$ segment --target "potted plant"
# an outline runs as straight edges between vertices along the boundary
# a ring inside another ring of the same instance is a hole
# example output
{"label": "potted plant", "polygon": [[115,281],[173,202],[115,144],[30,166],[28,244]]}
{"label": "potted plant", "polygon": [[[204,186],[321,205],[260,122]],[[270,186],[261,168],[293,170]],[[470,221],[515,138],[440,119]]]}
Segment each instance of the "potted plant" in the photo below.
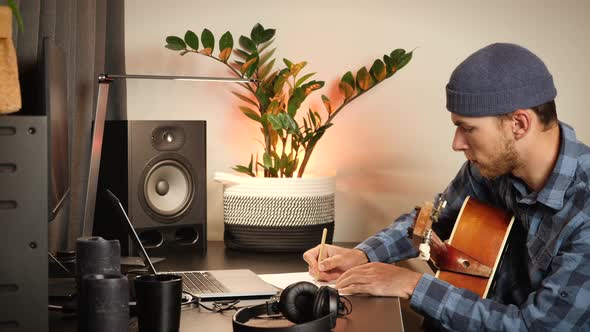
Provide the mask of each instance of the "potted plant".
{"label": "potted plant", "polygon": [[[283,57],[282,65],[275,69],[276,61],[273,57],[276,49],[272,47],[276,29],[266,29],[260,24],[256,24],[248,36],[241,35],[238,40],[239,47],[234,47],[234,36],[228,31],[221,36],[216,48],[215,37],[210,30],[204,28],[199,36],[189,29],[183,36],[167,36],[165,47],[182,55],[195,54],[208,57],[226,67],[236,77],[253,79],[252,83],[240,83],[242,90],[232,92],[240,101],[239,110],[261,127],[263,151],[262,156],[251,154],[249,162],[243,165],[237,165],[232,169],[253,178],[224,174],[215,174],[217,179],[225,182],[224,202],[225,240],[230,247],[275,251],[303,250],[316,243],[324,227],[329,227],[328,242],[332,240],[334,217],[334,179],[302,179],[308,163],[317,144],[343,108],[403,68],[412,59],[412,52],[396,49],[373,62],[371,68],[362,67],[355,72],[349,71],[343,75],[338,85],[343,100],[337,105],[325,95],[321,95],[325,116],[321,116],[320,111],[309,107],[305,110],[301,109],[307,97],[324,86],[325,82],[312,79],[315,73],[305,73],[306,61],[292,61]],[[275,245],[267,244],[268,248],[262,248],[261,242],[268,242],[268,238],[275,239]],[[236,208],[247,211],[240,213]],[[231,60],[233,54],[237,59]]]}

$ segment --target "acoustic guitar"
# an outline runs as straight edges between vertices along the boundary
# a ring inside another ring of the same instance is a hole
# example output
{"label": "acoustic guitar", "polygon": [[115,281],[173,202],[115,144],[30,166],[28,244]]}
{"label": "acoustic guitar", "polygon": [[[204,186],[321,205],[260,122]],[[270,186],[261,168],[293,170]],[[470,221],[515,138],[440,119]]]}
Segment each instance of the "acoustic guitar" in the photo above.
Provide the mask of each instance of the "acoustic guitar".
{"label": "acoustic guitar", "polygon": [[464,201],[453,228],[450,238],[444,242],[432,231],[432,224],[437,222],[439,215],[447,202],[441,201],[436,208],[432,203],[428,202],[418,211],[411,234],[412,239],[419,250],[421,259],[426,260],[437,269],[436,277],[458,287],[470,290],[486,299],[494,280],[495,273],[503,254],[514,221],[514,217],[502,210],[480,202],[468,196]]}

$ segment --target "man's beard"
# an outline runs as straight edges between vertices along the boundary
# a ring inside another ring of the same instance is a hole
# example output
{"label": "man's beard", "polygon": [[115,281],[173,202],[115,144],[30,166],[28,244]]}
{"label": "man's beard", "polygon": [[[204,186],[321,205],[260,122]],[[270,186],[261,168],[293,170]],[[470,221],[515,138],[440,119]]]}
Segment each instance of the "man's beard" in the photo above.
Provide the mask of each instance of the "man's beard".
{"label": "man's beard", "polygon": [[500,176],[508,174],[514,170],[518,166],[519,162],[518,154],[514,145],[514,141],[502,137],[502,141],[499,145],[504,148],[499,148],[497,153],[494,153],[489,161],[484,165],[478,162],[477,165],[481,175],[489,179],[494,179]]}

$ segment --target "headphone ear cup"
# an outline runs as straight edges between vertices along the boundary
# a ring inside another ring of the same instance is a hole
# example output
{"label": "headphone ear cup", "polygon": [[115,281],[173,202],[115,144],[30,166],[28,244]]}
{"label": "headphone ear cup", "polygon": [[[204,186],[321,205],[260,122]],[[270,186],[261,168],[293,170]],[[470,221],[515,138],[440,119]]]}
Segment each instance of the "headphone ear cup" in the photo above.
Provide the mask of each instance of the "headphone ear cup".
{"label": "headphone ear cup", "polygon": [[317,286],[308,282],[297,282],[299,283],[292,284],[286,287],[282,292],[280,296],[279,304],[278,304],[280,312],[290,321],[297,324],[307,322],[314,319],[314,311],[313,311],[316,294],[318,290]]}
{"label": "headphone ear cup", "polygon": [[323,286],[318,289],[315,297],[313,307],[313,319],[318,319],[323,317],[327,315],[331,315],[331,327],[334,328],[336,323],[336,319],[338,314],[338,308],[339,296],[337,290],[327,286]]}
{"label": "headphone ear cup", "polygon": [[329,312],[328,303],[328,294],[326,289],[325,286],[321,286],[318,290],[314,299],[313,308],[313,319],[317,319],[324,316],[325,315]]}

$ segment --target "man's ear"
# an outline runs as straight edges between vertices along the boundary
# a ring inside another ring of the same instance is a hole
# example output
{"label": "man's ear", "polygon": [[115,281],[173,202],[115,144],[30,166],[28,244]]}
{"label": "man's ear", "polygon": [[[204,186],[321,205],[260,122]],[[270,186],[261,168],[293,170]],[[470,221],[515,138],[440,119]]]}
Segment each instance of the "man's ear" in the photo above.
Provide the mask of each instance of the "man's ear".
{"label": "man's ear", "polygon": [[511,121],[512,131],[515,139],[520,139],[527,135],[530,132],[533,119],[532,111],[527,109],[519,109],[511,113]]}

